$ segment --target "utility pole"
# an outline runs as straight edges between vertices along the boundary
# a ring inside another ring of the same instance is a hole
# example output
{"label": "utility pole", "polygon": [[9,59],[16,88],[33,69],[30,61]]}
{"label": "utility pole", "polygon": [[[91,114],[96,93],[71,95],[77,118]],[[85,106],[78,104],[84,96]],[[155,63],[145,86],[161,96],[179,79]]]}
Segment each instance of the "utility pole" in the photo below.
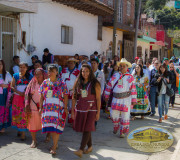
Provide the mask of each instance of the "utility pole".
{"label": "utility pole", "polygon": [[113,30],[113,38],[112,53],[112,57],[116,56],[115,55],[116,49],[116,40],[117,34],[116,33],[117,25],[117,21],[118,15],[117,17],[118,12],[119,0],[115,0],[114,11],[114,15]]}
{"label": "utility pole", "polygon": [[138,31],[139,23],[141,8],[142,0],[139,0],[139,3],[138,12],[136,24],[135,35],[134,48],[134,57],[133,55],[134,59],[137,55],[137,45]]}

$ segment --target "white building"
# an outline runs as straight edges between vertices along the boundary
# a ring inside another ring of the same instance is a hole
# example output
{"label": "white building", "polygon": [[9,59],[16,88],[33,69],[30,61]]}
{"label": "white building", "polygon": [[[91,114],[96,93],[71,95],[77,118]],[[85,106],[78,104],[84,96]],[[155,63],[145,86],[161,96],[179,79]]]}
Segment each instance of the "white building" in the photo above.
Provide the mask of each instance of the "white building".
{"label": "white building", "polygon": [[98,16],[102,16],[112,14],[114,10],[101,3],[96,0],[87,0],[83,2],[79,2],[76,0],[69,0],[69,2],[62,0],[31,0],[24,2],[19,2],[15,0],[13,1],[0,1],[0,46],[2,46],[0,49],[0,58],[4,59],[7,65],[10,64],[13,55],[17,55],[21,57],[21,61],[25,61],[31,64],[31,56],[37,54],[41,60],[43,53],[43,48],[49,48],[50,52],[56,55],[73,55],[77,53],[81,55],[84,54],[89,55],[96,51],[101,52],[101,45],[102,41],[98,40]]}

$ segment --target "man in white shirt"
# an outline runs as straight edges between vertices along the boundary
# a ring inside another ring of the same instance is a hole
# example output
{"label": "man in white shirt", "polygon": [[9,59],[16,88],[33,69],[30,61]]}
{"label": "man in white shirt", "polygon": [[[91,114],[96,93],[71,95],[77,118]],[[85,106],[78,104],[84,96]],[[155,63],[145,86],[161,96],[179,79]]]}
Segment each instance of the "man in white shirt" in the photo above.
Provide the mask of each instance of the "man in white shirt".
{"label": "man in white shirt", "polygon": [[19,66],[20,60],[19,56],[14,56],[13,59],[13,65],[10,70],[10,72],[12,75],[16,73],[19,73]]}
{"label": "man in white shirt", "polygon": [[152,63],[149,67],[150,72],[151,70],[155,69],[154,63],[157,59],[158,61],[157,57],[155,57],[152,59]]}
{"label": "man in white shirt", "polygon": [[91,58],[91,66],[95,76],[100,83],[101,87],[101,96],[104,90],[105,80],[104,73],[98,69],[98,66],[99,64],[97,59],[93,58],[92,60]]}

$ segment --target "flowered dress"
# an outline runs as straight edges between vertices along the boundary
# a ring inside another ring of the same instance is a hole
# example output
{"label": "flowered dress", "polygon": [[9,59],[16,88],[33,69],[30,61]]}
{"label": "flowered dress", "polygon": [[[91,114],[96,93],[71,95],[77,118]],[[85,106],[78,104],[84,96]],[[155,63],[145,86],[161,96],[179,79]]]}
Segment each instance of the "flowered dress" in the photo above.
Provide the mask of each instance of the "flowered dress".
{"label": "flowered dress", "polygon": [[[62,134],[65,126],[66,116],[65,112],[64,111],[64,95],[68,95],[68,92],[67,87],[63,80],[59,78],[58,79],[56,82],[51,82],[50,79],[46,79],[42,84],[40,87],[40,93],[43,94],[44,98],[42,113],[42,132],[45,133],[56,132],[54,133]],[[53,91],[52,92],[51,96],[49,96],[49,91]]]}
{"label": "flowered dress", "polygon": [[[141,115],[141,116],[150,114],[150,104],[148,99],[147,90],[148,83],[149,81],[147,77],[145,76],[141,77],[136,75],[134,77],[134,82],[136,86],[137,96],[137,104],[133,106],[133,108],[131,110],[131,116],[137,116]],[[138,87],[142,84],[143,85],[142,87]]]}
{"label": "flowered dress", "polygon": [[[9,89],[5,88],[0,87],[0,130],[4,128],[6,128],[10,126],[11,124],[10,125],[9,109],[6,105],[7,96],[8,90]],[[10,72],[9,74],[7,71],[6,76],[4,81],[3,76],[4,75],[0,74],[0,84],[9,84],[12,80],[12,75],[11,77]]]}
{"label": "flowered dress", "polygon": [[[23,96],[18,95],[20,94],[14,93],[12,105],[12,127],[14,128],[19,130],[17,131],[27,131],[27,116],[25,110],[25,97]],[[14,74],[13,76],[15,80],[15,85],[18,91],[23,92],[25,92],[25,90],[28,84],[32,78],[32,77],[30,74],[29,79],[20,79],[19,77],[19,73]]]}

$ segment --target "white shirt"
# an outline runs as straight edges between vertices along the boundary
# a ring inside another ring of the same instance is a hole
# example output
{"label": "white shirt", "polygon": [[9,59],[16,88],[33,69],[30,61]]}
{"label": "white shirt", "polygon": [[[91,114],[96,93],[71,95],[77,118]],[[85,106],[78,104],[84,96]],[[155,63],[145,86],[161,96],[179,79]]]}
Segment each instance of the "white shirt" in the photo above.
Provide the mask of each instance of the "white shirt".
{"label": "white shirt", "polygon": [[15,65],[13,68],[14,75],[16,73],[19,73],[19,66]]}
{"label": "white shirt", "polygon": [[104,90],[105,80],[104,73],[98,69],[96,70],[98,71],[94,72],[94,74],[95,76],[100,83],[101,87],[101,96]]}
{"label": "white shirt", "polygon": [[155,69],[154,65],[153,64],[149,66],[149,70],[151,71],[151,70]]}

